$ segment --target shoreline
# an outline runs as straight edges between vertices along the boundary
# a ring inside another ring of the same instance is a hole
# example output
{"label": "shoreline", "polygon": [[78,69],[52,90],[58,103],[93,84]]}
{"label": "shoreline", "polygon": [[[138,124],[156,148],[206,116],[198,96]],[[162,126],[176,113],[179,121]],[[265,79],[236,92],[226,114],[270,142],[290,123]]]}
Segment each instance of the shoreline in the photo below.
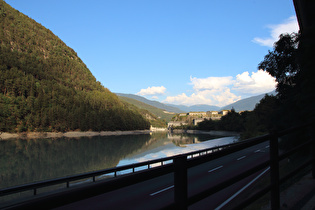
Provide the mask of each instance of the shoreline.
{"label": "shoreline", "polygon": [[217,136],[236,136],[240,134],[238,132],[228,131],[216,131],[214,130],[210,131],[194,130],[188,130],[178,129],[174,129],[172,132],[176,134],[186,133],[189,134],[205,134]]}
{"label": "shoreline", "polygon": [[79,131],[59,132],[32,132],[14,133],[10,133],[6,132],[0,133],[0,140],[6,140],[15,138],[24,139],[48,138],[60,138],[64,137],[71,138],[86,137],[101,136],[122,135],[134,135],[145,134],[149,134],[152,132],[149,130],[134,130],[132,131],[103,131],[99,132],[95,131]]}
{"label": "shoreline", "polygon": [[[167,129],[151,129],[149,130],[144,130],[122,131],[99,131],[101,132],[93,131],[79,131],[57,132],[30,132],[16,133],[0,132],[0,141],[3,140],[13,139],[17,138],[22,139],[53,138],[60,138],[64,137],[69,138],[90,137],[97,136],[107,136],[130,135],[134,135],[149,134],[153,132],[168,132]],[[185,133],[190,134],[208,134],[218,136],[232,136],[237,135],[239,134],[235,132],[225,131],[211,131],[189,130],[180,130],[174,129],[173,132],[175,134],[181,134]]]}

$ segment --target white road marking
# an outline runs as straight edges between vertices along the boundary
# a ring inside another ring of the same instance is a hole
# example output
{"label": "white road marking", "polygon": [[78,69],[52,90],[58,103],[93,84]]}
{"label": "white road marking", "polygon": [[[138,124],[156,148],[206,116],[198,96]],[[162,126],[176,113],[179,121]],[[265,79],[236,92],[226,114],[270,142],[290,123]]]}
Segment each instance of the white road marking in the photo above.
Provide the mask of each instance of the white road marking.
{"label": "white road marking", "polygon": [[243,156],[237,159],[238,161],[242,159],[246,158],[246,156]]}
{"label": "white road marking", "polygon": [[269,148],[271,146],[268,145],[264,148]]}
{"label": "white road marking", "polygon": [[223,167],[222,165],[220,166],[215,168],[208,171],[208,172],[212,172],[219,169]]}
{"label": "white road marking", "polygon": [[246,185],[238,191],[228,199],[225,201],[220,205],[216,208],[215,209],[215,210],[219,210],[220,209],[233,199],[248,187],[254,182],[258,179],[271,168],[269,167],[266,169],[260,174],[251,181]]}
{"label": "white road marking", "polygon": [[256,153],[262,151],[259,149],[254,152]]}
{"label": "white road marking", "polygon": [[170,189],[174,187],[174,185],[173,184],[172,186],[165,188],[156,192],[150,194],[150,196],[153,196],[160,193]]}

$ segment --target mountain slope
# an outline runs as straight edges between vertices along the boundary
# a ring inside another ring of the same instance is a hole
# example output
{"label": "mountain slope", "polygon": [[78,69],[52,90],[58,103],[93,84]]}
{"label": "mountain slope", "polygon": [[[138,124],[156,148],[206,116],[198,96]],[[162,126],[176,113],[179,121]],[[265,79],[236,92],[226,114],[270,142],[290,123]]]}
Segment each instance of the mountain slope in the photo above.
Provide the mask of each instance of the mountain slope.
{"label": "mountain slope", "polygon": [[120,99],[134,105],[139,108],[142,109],[149,111],[149,112],[154,114],[158,118],[167,122],[169,122],[174,115],[174,112],[165,112],[165,111],[154,106],[152,106],[143,102],[139,101],[135,99],[122,96],[119,96]]}
{"label": "mountain slope", "polygon": [[2,0],[0,0],[0,113],[0,131],[12,132],[35,131],[97,130],[122,130],[147,129],[149,124],[136,109],[121,102],[118,97],[100,84],[95,78],[73,49],[70,48],[49,30],[30,18],[16,10]]}
{"label": "mountain slope", "polygon": [[272,92],[255,96],[240,100],[234,103],[228,105],[221,108],[221,110],[228,110],[232,109],[232,106],[237,112],[242,111],[251,111],[255,108],[256,104],[260,102],[261,99],[265,97],[266,94],[271,95],[276,95],[276,92],[274,91]]}
{"label": "mountain slope", "polygon": [[115,93],[116,95],[125,97],[134,99],[138,101],[142,102],[155,107],[160,109],[165,110],[169,112],[181,113],[184,112],[184,111],[177,108],[173,106],[171,106],[155,101],[149,100],[143,97],[137,95],[131,94]]}

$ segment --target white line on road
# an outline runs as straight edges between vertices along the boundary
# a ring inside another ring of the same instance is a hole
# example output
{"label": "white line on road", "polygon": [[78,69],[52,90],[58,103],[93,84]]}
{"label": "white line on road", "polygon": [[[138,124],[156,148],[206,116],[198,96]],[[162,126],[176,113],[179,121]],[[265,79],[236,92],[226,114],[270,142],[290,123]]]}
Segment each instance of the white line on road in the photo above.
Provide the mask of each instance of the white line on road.
{"label": "white line on road", "polygon": [[239,158],[236,160],[240,160],[246,158],[246,156],[243,156]]}
{"label": "white line on road", "polygon": [[212,172],[219,169],[223,167],[222,165],[220,166],[215,168],[208,171],[208,172]]}
{"label": "white line on road", "polygon": [[259,149],[254,152],[256,153],[262,151]]}
{"label": "white line on road", "polygon": [[271,146],[268,145],[264,148],[269,148]]}
{"label": "white line on road", "polygon": [[150,194],[150,196],[153,196],[160,193],[170,189],[174,187],[174,185],[173,184],[172,186],[165,188],[156,192]]}
{"label": "white line on road", "polygon": [[225,201],[220,205],[216,208],[215,209],[215,210],[219,210],[220,209],[233,199],[248,187],[254,182],[258,179],[271,168],[269,167],[266,169],[251,181],[246,185],[238,191],[228,199]]}

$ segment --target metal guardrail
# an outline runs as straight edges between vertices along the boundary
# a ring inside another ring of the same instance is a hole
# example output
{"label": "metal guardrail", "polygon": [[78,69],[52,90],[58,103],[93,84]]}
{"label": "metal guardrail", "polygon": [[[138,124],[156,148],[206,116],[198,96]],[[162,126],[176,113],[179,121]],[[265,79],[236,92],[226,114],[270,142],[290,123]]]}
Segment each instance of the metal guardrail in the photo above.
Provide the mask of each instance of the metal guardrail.
{"label": "metal guardrail", "polygon": [[[271,193],[271,209],[280,209],[280,184],[307,166],[312,165],[312,169],[313,178],[315,178],[315,150],[314,123],[310,123],[285,130],[250,139],[237,143],[197,151],[165,158],[129,165],[88,173],[26,185],[4,189],[0,190],[0,196],[7,195],[28,190],[33,190],[35,196],[37,193],[37,189],[57,184],[64,183],[68,190],[46,196],[38,197],[26,202],[19,204],[13,207],[34,208],[52,208],[64,205],[104,193],[141,182],[170,173],[174,173],[174,203],[166,207],[166,209],[187,209],[187,207],[243,179],[265,168],[270,167],[270,173],[271,183],[241,203],[237,208],[242,208],[250,204],[270,191]],[[199,165],[238,151],[258,144],[263,142],[269,142],[270,147],[270,159],[258,165],[208,189],[195,195],[188,197],[187,187],[189,183],[187,181],[187,169]],[[312,148],[312,157],[293,171],[280,179],[279,172],[279,162],[290,155],[310,145]],[[310,140],[289,151],[279,155],[279,143],[278,139],[283,136],[308,127],[311,133]],[[76,188],[72,188],[69,183],[87,178],[93,179],[91,184]],[[115,178],[95,182],[97,177],[106,175],[112,173]]]}
{"label": "metal guardrail", "polygon": [[[54,179],[37,182],[18,186],[11,187],[3,189],[0,189],[0,197],[25,191],[33,190],[33,195],[37,195],[38,189],[46,187],[60,184],[64,184],[66,188],[71,188],[71,183],[80,180],[87,179],[91,179],[91,182],[96,182],[97,178],[104,177],[110,178],[111,177],[116,177],[133,173],[146,170],[154,167],[163,166],[167,164],[172,164],[176,156],[172,157],[168,157],[137,163],[106,169],[75,175]],[[228,145],[224,145],[205,149],[191,152],[185,154],[189,159],[216,152],[228,147],[230,147],[234,144],[230,144]]]}

